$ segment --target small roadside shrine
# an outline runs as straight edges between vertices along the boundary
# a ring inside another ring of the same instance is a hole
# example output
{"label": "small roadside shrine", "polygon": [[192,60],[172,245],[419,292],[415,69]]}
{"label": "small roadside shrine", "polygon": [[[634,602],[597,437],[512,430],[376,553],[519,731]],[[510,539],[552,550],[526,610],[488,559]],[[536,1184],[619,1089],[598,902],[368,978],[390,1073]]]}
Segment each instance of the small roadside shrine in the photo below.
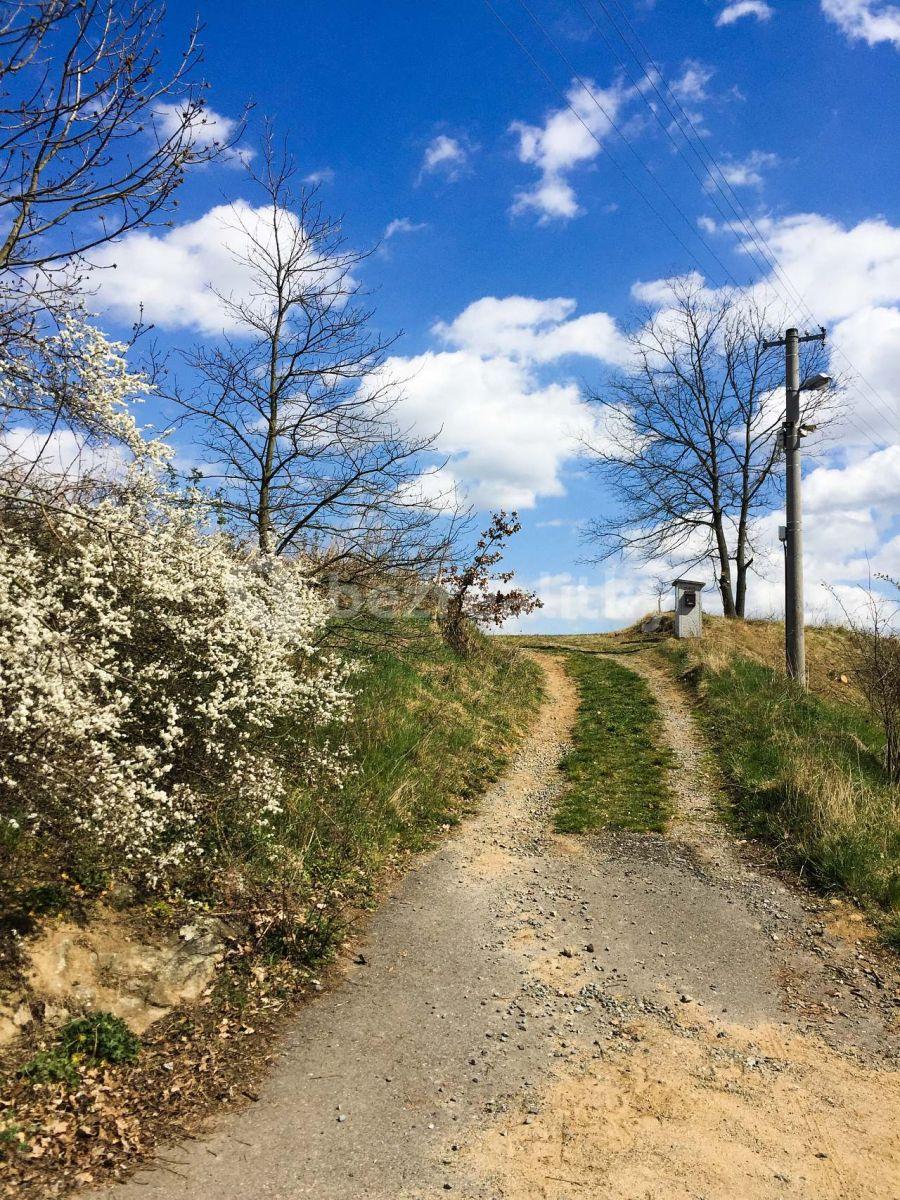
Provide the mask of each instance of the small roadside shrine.
{"label": "small roadside shrine", "polygon": [[675,590],[675,638],[685,638],[700,637],[702,633],[702,616],[701,593],[706,583],[680,578],[671,582]]}

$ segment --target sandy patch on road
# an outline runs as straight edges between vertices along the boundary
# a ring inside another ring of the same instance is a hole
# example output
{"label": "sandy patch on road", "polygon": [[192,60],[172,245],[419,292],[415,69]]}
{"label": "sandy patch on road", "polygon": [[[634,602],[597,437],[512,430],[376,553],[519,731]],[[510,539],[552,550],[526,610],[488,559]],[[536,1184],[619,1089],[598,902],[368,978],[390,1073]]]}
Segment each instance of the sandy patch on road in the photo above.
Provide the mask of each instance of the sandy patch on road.
{"label": "sandy patch on road", "polygon": [[534,977],[552,987],[570,989],[575,987],[576,983],[586,975],[585,965],[579,957],[564,957],[557,952],[552,951],[539,957],[528,967]]}
{"label": "sandy patch on road", "polygon": [[514,857],[505,850],[497,848],[490,848],[483,851],[473,858],[469,867],[479,878],[491,880],[504,876],[509,872],[515,861]]}
{"label": "sandy patch on road", "polygon": [[520,1112],[488,1131],[472,1155],[479,1174],[497,1182],[507,1200],[570,1200],[573,1196],[601,1200],[782,1200],[786,1196],[811,1200],[835,1200],[866,1196],[867,1200],[894,1200],[900,1193],[900,1072],[877,1072],[831,1050],[815,1038],[785,1037],[778,1028],[745,1029],[730,1027],[722,1039],[710,1027],[686,1037],[652,1021],[637,1025],[638,1043],[570,1069],[541,1095],[536,1116]]}

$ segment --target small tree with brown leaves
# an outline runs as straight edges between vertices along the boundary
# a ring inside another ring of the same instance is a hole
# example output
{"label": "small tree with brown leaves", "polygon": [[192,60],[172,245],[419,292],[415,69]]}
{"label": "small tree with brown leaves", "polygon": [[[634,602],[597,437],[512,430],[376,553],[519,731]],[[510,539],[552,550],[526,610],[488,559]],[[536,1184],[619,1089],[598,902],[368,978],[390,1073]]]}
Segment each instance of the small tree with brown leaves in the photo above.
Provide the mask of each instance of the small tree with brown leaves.
{"label": "small tree with brown leaves", "polygon": [[502,560],[507,540],[521,530],[516,511],[508,514],[502,510],[493,514],[490,524],[480,535],[470,561],[452,566],[444,581],[448,595],[441,622],[444,639],[453,650],[464,655],[471,652],[475,628],[501,625],[507,620],[543,607],[537,594],[519,589],[504,590],[496,585],[508,583],[513,577],[513,571],[494,573],[493,568]]}

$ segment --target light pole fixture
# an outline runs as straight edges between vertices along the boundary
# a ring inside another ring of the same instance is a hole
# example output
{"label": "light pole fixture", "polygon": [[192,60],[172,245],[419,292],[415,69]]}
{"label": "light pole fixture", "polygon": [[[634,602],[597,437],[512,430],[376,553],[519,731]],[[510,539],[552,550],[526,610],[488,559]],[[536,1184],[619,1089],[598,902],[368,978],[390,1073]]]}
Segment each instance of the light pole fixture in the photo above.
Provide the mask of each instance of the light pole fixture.
{"label": "light pole fixture", "polygon": [[832,377],[826,374],[820,373],[815,373],[800,384],[799,390],[806,392],[823,390],[829,386],[832,382]]}

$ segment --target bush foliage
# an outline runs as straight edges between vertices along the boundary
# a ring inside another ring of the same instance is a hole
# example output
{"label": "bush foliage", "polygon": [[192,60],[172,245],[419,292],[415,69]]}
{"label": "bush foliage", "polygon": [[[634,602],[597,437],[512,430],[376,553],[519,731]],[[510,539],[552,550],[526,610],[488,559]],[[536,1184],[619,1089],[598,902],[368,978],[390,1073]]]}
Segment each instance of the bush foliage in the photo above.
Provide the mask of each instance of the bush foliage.
{"label": "bush foliage", "polygon": [[300,781],[314,787],[340,779],[344,770],[341,746],[318,734],[323,727],[338,728],[348,713],[347,667],[317,644],[330,607],[305,580],[301,565],[249,557],[236,551],[224,535],[207,531],[195,503],[173,497],[140,476],[111,498],[73,502],[49,515],[41,505],[22,503],[4,513],[0,528],[0,805],[8,850],[37,837],[81,846],[94,863],[153,886],[197,866],[213,850],[216,831],[226,827],[233,838],[265,839],[289,789]]}

